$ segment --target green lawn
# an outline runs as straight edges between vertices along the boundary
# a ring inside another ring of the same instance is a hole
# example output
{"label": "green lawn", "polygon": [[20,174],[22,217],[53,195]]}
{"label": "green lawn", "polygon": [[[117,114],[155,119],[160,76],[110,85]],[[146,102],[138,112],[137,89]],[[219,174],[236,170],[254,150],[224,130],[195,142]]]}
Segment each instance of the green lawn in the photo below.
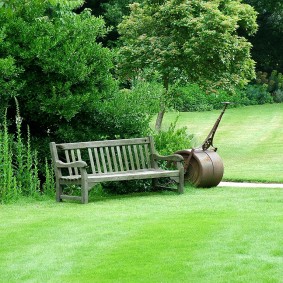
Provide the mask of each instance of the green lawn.
{"label": "green lawn", "polygon": [[118,198],[103,198],[84,205],[73,203],[56,203],[52,201],[13,204],[0,207],[0,282],[162,282],[265,282],[282,282],[283,274],[283,216],[282,212],[283,196],[282,189],[236,188],[224,188],[219,187],[207,190],[187,188],[184,196],[167,192],[135,195]]}
{"label": "green lawn", "polygon": [[[86,205],[71,202],[57,203],[53,200],[38,201],[22,200],[18,203],[0,206],[0,282],[58,282],[62,283],[107,282],[128,283],[149,282],[172,282],[213,283],[240,282],[275,283],[283,282],[283,216],[282,212],[283,198],[282,189],[246,188],[230,188],[218,187],[210,189],[197,189],[186,187],[185,194],[181,195],[171,192],[136,194],[120,197],[93,196],[91,202]],[[282,182],[283,178],[283,111],[282,104],[247,107],[227,110],[215,139],[215,145],[219,147],[219,154],[223,158],[225,169],[225,179]],[[221,111],[197,113],[182,113],[178,126],[187,125],[197,136],[199,143],[205,138]],[[168,113],[165,117],[164,126],[174,119],[176,113]]]}
{"label": "green lawn", "polygon": [[[224,180],[247,181],[283,182],[283,103],[279,104],[270,104],[227,109],[220,124],[214,140],[215,147],[218,147],[218,152],[223,160],[225,170],[224,175]],[[189,128],[190,132],[196,135],[199,144],[201,144],[205,139],[221,111],[183,113],[181,112],[177,127],[186,126]],[[174,120],[177,114],[172,112],[166,114],[164,120],[163,128],[168,127],[169,123]]]}

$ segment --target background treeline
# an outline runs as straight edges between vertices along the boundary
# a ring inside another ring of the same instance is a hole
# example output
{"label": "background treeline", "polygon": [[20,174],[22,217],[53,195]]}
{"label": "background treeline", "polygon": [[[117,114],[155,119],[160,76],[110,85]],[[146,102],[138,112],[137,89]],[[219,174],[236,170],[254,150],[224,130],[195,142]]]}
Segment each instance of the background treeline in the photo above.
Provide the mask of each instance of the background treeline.
{"label": "background treeline", "polygon": [[[84,1],[76,0],[35,0],[31,1],[13,0],[1,0],[0,6],[0,202],[5,202],[21,195],[33,195],[53,191],[53,178],[48,145],[50,141],[63,142],[123,138],[155,134],[159,151],[165,154],[184,147],[190,147],[191,136],[186,129],[176,131],[174,122],[168,131],[155,132],[149,127],[149,123],[158,112],[160,128],[164,112],[170,109],[185,111],[198,111],[218,109],[222,100],[235,102],[234,106],[279,102],[283,100],[282,74],[283,70],[282,33],[282,5],[280,1],[259,1],[245,0],[246,6],[239,1],[187,1],[185,6],[177,1],[133,0]],[[156,15],[161,18],[157,26]],[[192,15],[196,15],[197,20],[191,19]],[[223,39],[228,45],[223,48]],[[256,14],[254,10],[258,12],[256,25]],[[200,38],[195,40],[195,34]]]}

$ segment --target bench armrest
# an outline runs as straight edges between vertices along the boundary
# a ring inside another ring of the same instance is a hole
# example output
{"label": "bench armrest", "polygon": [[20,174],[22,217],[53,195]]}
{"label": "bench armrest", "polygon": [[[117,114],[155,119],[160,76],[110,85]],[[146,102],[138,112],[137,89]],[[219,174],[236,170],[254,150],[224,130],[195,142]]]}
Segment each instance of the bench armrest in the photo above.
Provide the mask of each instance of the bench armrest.
{"label": "bench armrest", "polygon": [[154,161],[155,160],[162,160],[175,162],[179,162],[184,160],[183,156],[179,155],[180,154],[175,154],[167,156],[162,156],[158,154],[153,154]]}
{"label": "bench armrest", "polygon": [[87,167],[87,163],[83,161],[78,161],[66,163],[61,161],[57,161],[55,164],[57,168],[67,168],[72,167],[81,168],[85,168]]}

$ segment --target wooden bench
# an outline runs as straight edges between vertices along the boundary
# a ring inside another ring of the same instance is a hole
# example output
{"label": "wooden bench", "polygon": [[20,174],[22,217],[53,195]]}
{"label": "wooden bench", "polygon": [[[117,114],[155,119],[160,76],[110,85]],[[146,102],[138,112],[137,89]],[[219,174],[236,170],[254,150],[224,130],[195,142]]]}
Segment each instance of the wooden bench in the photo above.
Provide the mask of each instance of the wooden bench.
{"label": "wooden bench", "polygon": [[[67,199],[79,200],[83,203],[88,203],[88,192],[96,183],[112,181],[116,181],[140,179],[153,179],[153,185],[156,185],[156,178],[168,177],[177,182],[177,189],[179,193],[183,193],[184,178],[183,157],[176,154],[168,156],[160,156],[155,151],[154,142],[152,137],[146,137],[142,138],[98,141],[72,143],[65,143],[57,144],[51,141],[50,146],[56,181],[56,198],[57,202]],[[72,196],[63,194],[63,185],[79,185],[81,188],[81,196]],[[158,167],[158,160],[170,161],[176,165],[176,169],[172,170],[162,169]]]}

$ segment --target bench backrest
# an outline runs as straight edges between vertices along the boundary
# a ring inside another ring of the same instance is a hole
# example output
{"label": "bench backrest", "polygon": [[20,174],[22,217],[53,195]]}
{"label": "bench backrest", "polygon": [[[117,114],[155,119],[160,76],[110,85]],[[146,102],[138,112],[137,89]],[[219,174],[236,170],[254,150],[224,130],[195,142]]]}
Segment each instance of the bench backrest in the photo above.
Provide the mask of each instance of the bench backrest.
{"label": "bench backrest", "polygon": [[[58,144],[52,143],[50,144],[53,162],[59,160],[66,162],[70,162],[82,160],[88,164],[87,172],[91,174],[98,174],[118,172],[154,168],[155,164],[151,154],[155,153],[154,144],[152,137],[145,137],[143,138],[97,141],[74,143],[64,143]],[[78,175],[78,168],[68,168],[67,175]]]}

